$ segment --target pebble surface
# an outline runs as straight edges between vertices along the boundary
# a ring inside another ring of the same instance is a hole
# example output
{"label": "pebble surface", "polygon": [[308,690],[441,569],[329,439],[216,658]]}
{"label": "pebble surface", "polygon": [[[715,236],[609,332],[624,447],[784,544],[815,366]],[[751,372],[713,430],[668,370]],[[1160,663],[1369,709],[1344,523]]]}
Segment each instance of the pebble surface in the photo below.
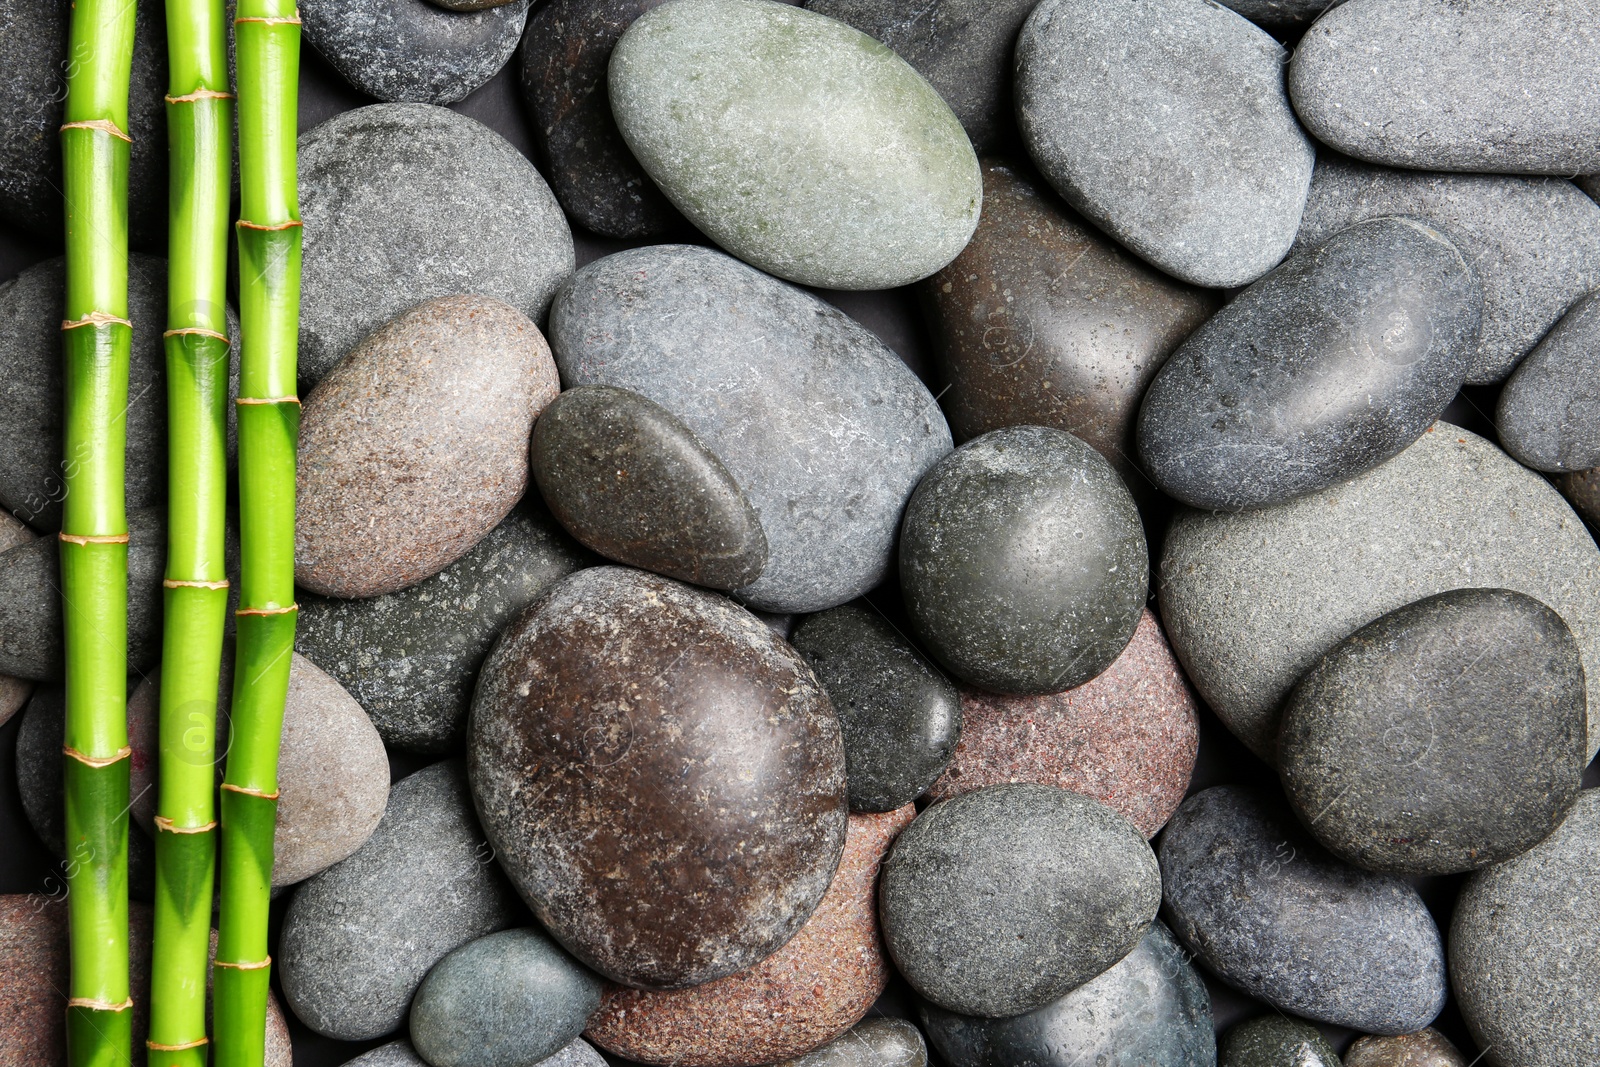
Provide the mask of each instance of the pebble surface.
{"label": "pebble surface", "polygon": [[926,1043],[916,1025],[904,1019],[879,1016],[867,1018],[835,1040],[817,1049],[782,1062],[774,1067],[927,1067],[928,1061]]}
{"label": "pebble surface", "polygon": [[1450,1040],[1436,1030],[1429,1028],[1412,1034],[1395,1036],[1363,1036],[1348,1048],[1343,1059],[1343,1067],[1469,1067],[1468,1062]]}
{"label": "pebble surface", "polygon": [[1502,443],[1511,455],[1534,469],[1551,472],[1588,470],[1600,466],[1600,290],[1576,302],[1526,359],[1519,364],[1500,395],[1494,420]]}
{"label": "pebble surface", "polygon": [[1314,1026],[1279,1015],[1258,1017],[1239,1024],[1230,1029],[1220,1047],[1220,1067],[1341,1067],[1341,1059]]}
{"label": "pebble surface", "polygon": [[[27,701],[32,691],[32,681],[0,673],[0,726],[9,720]],[[36,535],[21,521],[0,510],[0,569],[5,568],[4,552],[33,540]]]}

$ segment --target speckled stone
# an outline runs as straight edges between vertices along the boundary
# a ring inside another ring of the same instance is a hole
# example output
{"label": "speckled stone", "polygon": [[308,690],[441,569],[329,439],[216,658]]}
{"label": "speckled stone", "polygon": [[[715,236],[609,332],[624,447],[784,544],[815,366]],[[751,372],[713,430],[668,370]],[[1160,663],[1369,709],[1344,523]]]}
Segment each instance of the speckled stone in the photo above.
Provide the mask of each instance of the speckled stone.
{"label": "speckled stone", "polygon": [[1430,1028],[1412,1034],[1395,1036],[1363,1036],[1353,1043],[1344,1055],[1344,1067],[1469,1067],[1468,1062],[1449,1039],[1434,1029]]}
{"label": "speckled stone", "polygon": [[[32,682],[21,678],[0,674],[0,726],[7,722],[27,701],[33,689]],[[36,536],[25,524],[0,510],[0,560],[5,552],[30,541]],[[4,568],[4,562],[0,561],[0,568]]]}
{"label": "speckled stone", "polygon": [[970,238],[979,216],[981,192],[976,156],[955,115],[927,82],[887,47],[839,21],[769,0],[679,0],[641,15],[616,44],[609,66],[609,99],[621,133],[645,170],[683,214],[720,246],[762,270],[799,283],[839,289],[889,289],[924,278],[952,260]]}
{"label": "speckled stone", "polygon": [[1148,593],[1148,556],[1139,513],[1123,482],[1105,458],[1071,434],[1048,428],[1023,426],[993,431],[968,443],[934,466],[918,485],[903,519],[899,557],[901,587],[914,633],[929,651],[960,679],[992,691],[1013,694],[1053,693],[1082,684],[1109,667],[1131,639]]}
{"label": "speckled stone", "polygon": [[803,1055],[783,1061],[773,1067],[927,1067],[928,1061],[926,1043],[915,1024],[900,1018],[878,1016],[865,1019],[831,1042]]}
{"label": "speckled stone", "polygon": [[426,0],[302,0],[299,6],[305,39],[357,90],[383,101],[444,105],[456,103],[490,80],[508,62],[521,37],[530,0],[503,0],[447,10]]}
{"label": "speckled stone", "polygon": [[1131,641],[1109,668],[1085,684],[1060,693],[1037,696],[1001,696],[965,688],[960,695],[964,732],[946,771],[927,792],[931,800],[941,800],[970,790],[1006,782],[1033,782],[1065,788],[1098,800],[1128,817],[1148,839],[1171,817],[1187,790],[1198,751],[1197,704],[1152,612],[1144,610]]}
{"label": "speckled stone", "polygon": [[1588,470],[1600,465],[1600,290],[1578,301],[1513,373],[1499,397],[1495,420],[1501,442],[1508,452],[1526,465],[1549,472]]}
{"label": "speckled stone", "polygon": [[1138,454],[1145,471],[1165,493],[1198,508],[1231,511],[1273,505],[1347,480],[1397,454],[1423,434],[1461,389],[1473,357],[1482,311],[1482,290],[1471,267],[1443,234],[1409,218],[1377,218],[1355,224],[1300,252],[1248,288],[1185,340],[1152,380],[1142,402],[1137,429]]}
{"label": "speckled stone", "polygon": [[1222,4],[1265,28],[1281,32],[1291,32],[1309,24],[1331,7],[1342,0],[1217,0]]}
{"label": "speckled stone", "polygon": [[467,293],[505,301],[539,322],[558,284],[572,271],[575,261],[570,229],[544,179],[512,145],[488,127],[448,109],[414,104],[367,106],[335,116],[299,137],[299,192],[304,231],[299,371],[303,392],[322,377],[364,336],[410,307],[431,298]]}
{"label": "speckled stone", "polygon": [[301,591],[295,648],[321,666],[360,703],[387,744],[418,752],[441,753],[455,748],[462,739],[479,666],[501,629],[556,581],[594,560],[555,523],[535,494],[527,494],[512,512],[460,559],[436,575],[399,592],[356,600],[328,598]]}
{"label": "speckled stone", "polygon": [[857,322],[820,300],[708,248],[661,245],[618,253],[586,266],[563,287],[551,310],[550,338],[565,386],[610,384],[643,394],[675,415],[727,468],[761,519],[770,555],[759,580],[735,592],[741,601],[772,612],[816,612],[845,602],[879,584],[890,567],[899,518],[920,476],[950,449],[949,431],[932,395],[899,358]]}
{"label": "speckled stone", "polygon": [[1043,1007],[1013,1018],[987,1019],[958,1015],[925,1003],[919,1008],[931,1042],[950,1067],[1081,1067],[1087,1065],[1186,1067],[1216,1067],[1216,1050],[1209,993],[1187,955],[1160,921],[1153,922],[1133,951],[1105,972]]}
{"label": "speckled stone", "polygon": [[671,992],[649,992],[609,986],[602,1008],[589,1022],[589,1038],[615,1054],[640,1063],[693,1067],[743,1067],[797,1057],[841,1036],[863,1017],[887,985],[889,973],[876,918],[875,882],[881,860],[898,834],[917,814],[910,804],[893,812],[850,815],[845,851],[827,892],[804,926],[775,953],[746,970],[688,989]]}
{"label": "speckled stone", "polygon": [[728,975],[764,959],[793,936],[822,900],[844,845],[847,812],[842,742],[826,696],[798,654],[752,616],[724,598],[643,571],[597,566],[566,577],[506,630],[482,669],[469,726],[469,766],[477,808],[503,867],[551,934],[583,962],[616,981],[640,988],[681,988]]}
{"label": "speckled stone", "polygon": [[527,441],[535,419],[560,390],[556,369],[539,329],[515,308],[490,298],[460,296],[435,299],[412,308],[364,339],[312,392],[304,403],[298,452],[295,581],[313,592],[340,597],[363,597],[396,592],[432,576],[462,557],[510,513],[528,485]]}
{"label": "speckled stone", "polygon": [[1446,992],[1444,948],[1435,922],[1416,890],[1399,878],[1360,870],[1328,855],[1297,826],[1281,798],[1264,790],[1219,785],[1188,798],[1168,825],[1160,842],[1160,873],[1166,916],[1180,940],[1221,980],[1282,1010],[1329,1023],[1382,1034],[1412,1032],[1429,1024],[1444,1005]]}
{"label": "speckled stone", "polygon": [[344,1067],[430,1067],[416,1053],[409,1041],[397,1040],[373,1049],[345,1062]]}
{"label": "speckled stone", "polygon": [[1230,515],[1185,510],[1175,516],[1164,546],[1158,586],[1162,619],[1173,647],[1204,702],[1257,754],[1270,758],[1282,701],[1296,681],[1340,640],[1377,618],[1408,603],[1464,585],[1513,589],[1548,604],[1560,614],[1578,641],[1588,681],[1590,753],[1600,742],[1600,553],[1581,521],[1547,483],[1482,438],[1440,422],[1402,454],[1349,482],[1273,508]]}
{"label": "speckled stone", "polygon": [[838,714],[843,735],[850,804],[853,811],[890,811],[917,798],[939,777],[950,760],[962,729],[962,705],[956,687],[881,615],[864,603],[853,603],[805,618],[795,630],[790,642],[806,658]]}
{"label": "speckled stone", "polygon": [[768,560],[768,545],[758,517],[725,465],[674,415],[642,394],[609,386],[580,386],[561,393],[535,423],[530,454],[531,473],[553,515],[584,545],[611,559],[696,584],[724,590],[744,587],[758,579]]}
{"label": "speckled stone", "polygon": [[1588,5],[1580,0],[1479,0],[1349,0],[1317,21],[1300,41],[1288,72],[1288,86],[1299,118],[1314,136],[1339,150],[1379,164],[1440,170],[1570,175],[1600,171],[1600,112],[1591,105],[1600,93],[1600,30]]}
{"label": "speckled stone", "polygon": [[1568,473],[1555,479],[1554,484],[1580,516],[1592,524],[1600,526],[1600,467],[1587,471]]}
{"label": "speckled stone", "polygon": [[1502,380],[1577,298],[1600,286],[1600,208],[1567,180],[1395,170],[1362,163],[1325,149],[1320,151],[1296,245],[1315,245],[1357,221],[1398,214],[1421,220],[1446,235],[1472,266],[1483,288],[1484,304],[1481,332],[1468,381],[1477,384]]}
{"label": "speckled stone", "polygon": [[1088,0],[1046,0],[1033,10],[1016,43],[1016,87],[1019,123],[1030,154],[1054,187],[1091,221],[1155,266],[1195,285],[1227,287],[1250,283],[1280,262],[1294,239],[1311,175],[1314,150],[1295,120],[1283,83],[1284,50],[1270,35],[1229,10],[1204,0],[1135,0],[1114,5]]}
{"label": "speckled stone", "polygon": [[967,793],[927,808],[902,835],[883,866],[878,905],[885,941],[896,967],[920,995],[947,1010],[986,1017],[1012,1016],[1039,1008],[1110,968],[1135,948],[1159,906],[1160,878],[1155,858],[1134,824],[1101,803],[1068,791],[1035,784],[1005,784]]}
{"label": "speckled stone", "polygon": [[1340,1058],[1315,1027],[1280,1015],[1260,1017],[1238,1024],[1229,1030],[1221,1045],[1221,1067],[1341,1067]]}
{"label": "speckled stone", "polygon": [[414,1049],[433,1067],[530,1067],[555,1055],[579,1038],[587,1019],[600,1004],[601,982],[538,928],[526,927],[486,935],[453,951],[431,969],[412,1000],[409,1030]]}
{"label": "speckled stone", "polygon": [[1521,856],[1470,876],[1457,901],[1450,932],[1450,971],[1458,1005],[1474,1040],[1482,1047],[1493,1047],[1495,1061],[1505,1067],[1589,1067],[1600,1044],[1600,789],[1584,790],[1563,825],[1542,843]]}
{"label": "speckled stone", "polygon": [[298,887],[284,918],[274,965],[289,1005],[299,1019],[319,1034],[344,1040],[366,1040],[395,1032],[403,1025],[412,996],[430,968],[452,950],[479,937],[513,925],[523,913],[475,819],[464,768],[454,761],[434,764],[394,784],[380,826],[357,852]]}
{"label": "speckled stone", "polygon": [[661,235],[685,225],[683,218],[639,165],[616,126],[606,90],[607,67],[616,42],[635,19],[664,0],[549,0],[531,14],[520,52],[522,98],[529,111],[534,140],[553,190],[571,220],[601,235],[618,238],[640,238]]}

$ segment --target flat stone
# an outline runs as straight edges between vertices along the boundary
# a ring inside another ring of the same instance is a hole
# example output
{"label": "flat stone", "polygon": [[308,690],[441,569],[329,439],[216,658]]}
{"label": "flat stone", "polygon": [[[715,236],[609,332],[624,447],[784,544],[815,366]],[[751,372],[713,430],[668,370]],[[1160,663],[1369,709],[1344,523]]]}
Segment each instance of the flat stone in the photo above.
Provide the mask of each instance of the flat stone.
{"label": "flat stone", "polygon": [[372,105],[340,114],[302,135],[299,141],[299,196],[304,229],[299,373],[304,393],[367,334],[409,308],[431,298],[467,293],[504,301],[539,322],[557,286],[573,269],[575,261],[570,229],[544,179],[512,145],[488,127],[448,109],[413,104]]}
{"label": "flat stone", "polygon": [[618,1056],[638,1062],[683,1067],[740,1067],[800,1057],[845,1035],[867,1012],[886,987],[890,974],[878,928],[875,887],[878,868],[897,834],[910,824],[916,813],[910,804],[893,812],[849,815],[845,850],[823,900],[798,932],[776,952],[745,970],[687,989],[657,993],[611,986],[588,1028],[590,1039]]}
{"label": "flat stone", "polygon": [[1344,1055],[1344,1067],[1469,1067],[1468,1062],[1450,1040],[1436,1030],[1429,1028],[1412,1034],[1395,1036],[1363,1036],[1353,1043]]}
{"label": "flat stone", "polygon": [[1218,2],[1265,28],[1284,33],[1291,33],[1308,25],[1327,10],[1343,0],[1218,0]]}
{"label": "flat stone", "polygon": [[1047,0],[1033,10],[1016,43],[1016,87],[1019,123],[1031,157],[1059,193],[1100,228],[1157,267],[1191,284],[1222,287],[1248,284],[1279,263],[1293,242],[1310,181],[1314,151],[1292,112],[1283,83],[1284,50],[1268,33],[1219,5],[1201,0],[1147,0],[1134,4],[1104,4],[1094,0]]}
{"label": "flat stone", "polygon": [[609,386],[578,386],[559,395],[534,425],[530,465],[540,493],[557,519],[584,545],[615,561],[717,589],[737,589],[756,581],[767,563],[768,551],[760,520],[727,468],[679,419],[644,395]]}
{"label": "flat stone", "polygon": [[949,1011],[986,1017],[1013,1016],[1039,1008],[1111,968],[1137,946],[1159,906],[1160,880],[1154,855],[1133,823],[1103,804],[1068,791],[1035,784],[1007,784],[966,793],[928,808],[902,834],[883,867],[878,904],[885,942],[897,968],[920,996]]}
{"label": "flat stone", "polygon": [[299,6],[305,39],[355,88],[382,101],[445,105],[459,102],[491,79],[511,58],[523,31],[530,0],[508,0],[447,10],[426,0],[307,0]]}
{"label": "flat stone", "polygon": [[1593,1052],[1600,1042],[1600,892],[1600,789],[1585,789],[1560,829],[1524,855],[1473,874],[1461,889],[1450,929],[1450,971],[1458,1005],[1472,1037],[1483,1048],[1493,1048],[1497,1061],[1517,1067],[1583,1067],[1593,1062]]}
{"label": "flat stone", "polygon": [[1123,482],[1105,458],[1074,436],[1051,428],[1022,426],[993,431],[966,444],[933,467],[918,485],[904,514],[899,555],[901,589],[914,633],[935,657],[962,680],[1002,694],[1056,693],[1081,684],[1108,668],[1131,640],[1148,592],[1148,555],[1139,513]]}
{"label": "flat stone", "polygon": [[760,518],[768,546],[768,564],[757,581],[736,591],[737,598],[758,609],[782,613],[819,611],[845,602],[876,586],[889,571],[899,518],[920,476],[951,448],[948,429],[931,393],[893,352],[858,323],[819,299],[712,250],[690,246],[659,246],[622,252],[589,264],[566,284],[551,308],[550,339],[566,387],[605,383],[642,394],[671,412],[724,464]]}
{"label": "flat stone", "polygon": [[[33,690],[33,682],[8,675],[0,674],[0,726],[8,721],[27,701]],[[11,549],[33,540],[36,535],[21,521],[0,510],[0,556]]]}
{"label": "flat stone", "polygon": [[1317,1029],[1303,1022],[1278,1015],[1257,1017],[1232,1027],[1221,1044],[1221,1067],[1341,1067],[1340,1058]]}
{"label": "flat stone", "polygon": [[1600,31],[1586,5],[1558,0],[1530,5],[1509,0],[1466,4],[1451,0],[1353,0],[1321,17],[1297,45],[1287,79],[1296,112],[1311,134],[1339,150],[1375,163],[1424,169],[1568,175],[1600,171],[1600,115],[1590,104],[1600,93]]}
{"label": "flat stone", "polygon": [[1411,219],[1376,218],[1353,225],[1304,250],[1257,281],[1185,340],[1153,379],[1140,409],[1136,443],[1143,468],[1165,493],[1198,508],[1231,511],[1274,505],[1342,482],[1396,455],[1422,435],[1453,399],[1468,375],[1482,314],[1482,291],[1472,268],[1443,234]]}
{"label": "flat stone", "polygon": [[1044,1006],[1012,1018],[988,1019],[959,1015],[924,1002],[919,1007],[930,1041],[950,1067],[1002,1067],[1007,1064],[1027,1064],[1031,1067],[1078,1067],[1090,1064],[1149,1064],[1164,1067],[1216,1067],[1216,1050],[1210,1000],[1204,981],[1163,923],[1153,922],[1134,950],[1107,971]]}
{"label": "flat stone", "polygon": [[328,598],[302,591],[295,640],[297,650],[322,667],[358,701],[386,744],[413,751],[444,754],[461,743],[479,666],[501,630],[556,581],[594,559],[563,532],[534,493],[526,495],[505,519],[459,560],[437,574],[399,592],[356,600]]}
{"label": "flat stone", "polygon": [[632,21],[664,0],[551,0],[538,6],[529,19],[520,52],[522,98],[530,114],[533,137],[555,194],[571,220],[595,233],[616,238],[642,238],[666,234],[685,225],[683,218],[651,180],[625,143],[611,111],[606,89],[607,68],[615,44]]}
{"label": "flat stone", "polygon": [[962,730],[962,703],[955,686],[882,616],[868,606],[854,602],[804,619],[794,632],[790,642],[806,658],[838,714],[843,735],[850,805],[853,811],[889,811],[915,800],[941,775],[955,749]]}
{"label": "flat stone", "polygon": [[396,1032],[404,1023],[408,1006],[427,972],[453,949],[492,932],[512,926],[524,914],[474,816],[464,768],[455,761],[435,764],[393,784],[380,826],[356,853],[297,887],[284,919],[274,964],[288,1002],[298,1019],[319,1034],[343,1040],[367,1040]]}
{"label": "flat stone", "polygon": [[1346,483],[1273,508],[1230,515],[1183,510],[1175,516],[1164,546],[1158,589],[1163,622],[1173,647],[1204,702],[1256,753],[1270,760],[1282,701],[1296,681],[1339,641],[1382,615],[1417,600],[1467,584],[1522,592],[1556,609],[1577,639],[1587,675],[1590,753],[1600,744],[1600,553],[1582,522],[1545,480],[1516,463],[1492,444],[1458,427],[1439,422],[1415,444],[1386,463]]}
{"label": "flat stone", "polygon": [[774,1067],[927,1067],[927,1048],[921,1033],[914,1024],[904,1019],[878,1016],[865,1019],[838,1038],[815,1050],[782,1062]]}
{"label": "flat stone", "polygon": [[1252,787],[1217,786],[1193,795],[1182,805],[1162,835],[1159,854],[1165,913],[1177,936],[1209,970],[1230,985],[1277,1008],[1315,1020],[1380,1034],[1407,1033],[1426,1027],[1442,1009],[1447,995],[1443,944],[1431,914],[1414,888],[1396,877],[1361,870],[1332,857],[1306,835],[1278,796]]}
{"label": "flat stone", "polygon": [[409,1029],[414,1048],[432,1067],[502,1067],[514,1064],[538,1065],[579,1039],[588,1018],[600,1004],[601,982],[538,928],[525,927],[489,934],[452,951],[431,969],[412,1000]]}
{"label": "flat stone", "polygon": [[1148,840],[1167,822],[1187,791],[1198,750],[1199,735],[1196,702],[1151,610],[1145,609],[1129,644],[1105,671],[1084,684],[1061,693],[1036,696],[1000,696],[968,688],[961,691],[962,736],[947,769],[928,791],[929,799],[937,801],[976,789],[1007,782],[1033,782],[1068,789],[1102,802],[1130,819]]}
{"label": "flat stone", "polygon": [[1600,347],[1600,290],[1579,300],[1513,373],[1499,397],[1495,422],[1502,444],[1517,460],[1536,469],[1553,472],[1587,470],[1600,466]]}
{"label": "flat stone", "polygon": [[1315,245],[1358,221],[1399,214],[1420,220],[1444,234],[1471,264],[1483,288],[1484,306],[1480,335],[1468,379],[1473,385],[1499,381],[1534,347],[1574,301],[1600,285],[1600,207],[1567,180],[1395,170],[1361,163],[1326,149],[1320,150],[1296,245]]}
{"label": "flat stone", "polygon": [[497,300],[474,296],[436,298],[410,309],[364,339],[305,399],[299,438],[296,514],[296,582],[314,592],[346,598],[393,593],[434,575],[462,557],[508,515],[528,485],[527,441],[535,419],[560,390],[556,369],[541,331],[518,310]]}
{"label": "flat stone", "polygon": [[680,988],[716,979],[757,963],[789,940],[821,902],[844,845],[847,812],[842,742],[828,699],[800,657],[758,620],[724,598],[641,571],[597,566],[566,577],[506,630],[481,671],[468,736],[469,765],[477,807],[498,859],[546,929],[581,961],[617,982],[641,988]]}
{"label": "flat stone", "polygon": [[771,274],[799,283],[838,289],[880,289],[909,284],[945,266],[964,247],[978,220],[981,192],[976,156],[956,117],[932,87],[889,48],[843,23],[770,0],[682,0],[652,9],[634,22],[614,48],[609,68],[610,104],[623,137],[645,170],[687,219],[728,252]]}

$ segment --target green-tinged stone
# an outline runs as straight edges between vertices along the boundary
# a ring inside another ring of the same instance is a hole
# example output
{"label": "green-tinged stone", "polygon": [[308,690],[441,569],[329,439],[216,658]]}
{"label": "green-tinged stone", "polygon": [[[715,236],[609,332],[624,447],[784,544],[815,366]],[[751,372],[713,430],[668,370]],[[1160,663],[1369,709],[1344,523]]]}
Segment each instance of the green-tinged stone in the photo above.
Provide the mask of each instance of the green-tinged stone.
{"label": "green-tinged stone", "polygon": [[1341,1067],[1340,1057],[1313,1026],[1281,1016],[1264,1016],[1236,1025],[1224,1038],[1221,1049],[1221,1067]]}

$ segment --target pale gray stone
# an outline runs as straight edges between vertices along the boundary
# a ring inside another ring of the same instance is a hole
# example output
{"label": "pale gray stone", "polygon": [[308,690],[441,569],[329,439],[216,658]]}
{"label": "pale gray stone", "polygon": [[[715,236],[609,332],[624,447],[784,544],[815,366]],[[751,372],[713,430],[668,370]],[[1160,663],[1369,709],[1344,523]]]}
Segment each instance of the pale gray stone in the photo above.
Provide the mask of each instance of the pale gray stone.
{"label": "pale gray stone", "polygon": [[1529,466],[1548,472],[1579,471],[1600,467],[1600,290],[1577,302],[1512,374],[1499,398],[1495,422],[1502,443],[1513,456]]}

